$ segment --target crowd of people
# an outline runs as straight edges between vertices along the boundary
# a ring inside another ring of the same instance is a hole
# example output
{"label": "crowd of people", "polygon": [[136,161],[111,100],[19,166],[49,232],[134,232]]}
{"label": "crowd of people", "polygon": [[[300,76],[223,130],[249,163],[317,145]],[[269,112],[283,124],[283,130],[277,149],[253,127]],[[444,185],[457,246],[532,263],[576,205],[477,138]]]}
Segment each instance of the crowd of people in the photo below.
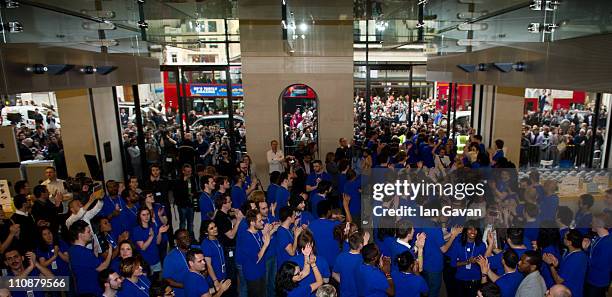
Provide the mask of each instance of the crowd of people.
{"label": "crowd of people", "polygon": [[[14,201],[16,211],[11,218],[1,220],[0,247],[8,276],[69,276],[74,286],[70,294],[86,296],[318,296],[438,296],[444,292],[449,296],[604,296],[610,284],[612,240],[608,232],[612,207],[612,190],[606,193],[607,208],[602,212],[592,211],[593,197],[587,194],[580,197],[580,209],[574,214],[570,208],[560,205],[555,183],[540,180],[535,172],[526,180],[515,180],[512,174],[502,174],[490,188],[500,203],[486,204],[486,216],[457,221],[440,216],[427,221],[395,220],[389,225],[364,224],[360,176],[374,174],[379,170],[415,168],[422,176],[436,178],[443,170],[457,171],[516,167],[504,157],[502,140],[496,141],[496,150],[486,151],[479,135],[473,135],[465,154],[456,155],[456,148],[444,129],[434,127],[429,119],[409,130],[393,129],[383,123],[369,135],[359,148],[342,138],[336,151],[327,154],[324,163],[307,149],[285,156],[277,141],[272,141],[267,156],[271,184],[264,191],[249,157],[204,165],[197,158],[181,159],[178,154],[173,161],[182,164],[175,178],[157,163],[149,164],[146,177],[131,176],[127,182],[106,181],[104,189],[81,175],[76,187],[58,180],[53,166],[46,169],[47,179],[31,190],[27,181],[16,182]],[[492,227],[491,219],[512,222],[503,228]],[[423,204],[431,203],[428,199],[416,199]],[[193,217],[200,216],[199,229]],[[212,143],[211,135],[200,135]]]}

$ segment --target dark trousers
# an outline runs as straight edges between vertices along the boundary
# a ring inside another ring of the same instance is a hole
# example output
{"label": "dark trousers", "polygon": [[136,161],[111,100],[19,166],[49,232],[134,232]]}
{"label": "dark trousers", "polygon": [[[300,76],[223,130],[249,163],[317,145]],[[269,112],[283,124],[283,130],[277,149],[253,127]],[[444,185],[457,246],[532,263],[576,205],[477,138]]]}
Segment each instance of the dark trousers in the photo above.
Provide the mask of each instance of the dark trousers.
{"label": "dark trousers", "polygon": [[248,297],[266,297],[266,279],[265,275],[260,278],[261,279],[251,281],[247,280]]}
{"label": "dark trousers", "polygon": [[460,291],[459,296],[477,296],[477,292],[480,286],[480,281],[478,280],[469,281],[457,280],[459,291]]}
{"label": "dark trousers", "polygon": [[592,285],[587,282],[586,281],[584,288],[584,296],[587,297],[606,297],[607,295],[608,287],[597,287]]}
{"label": "dark trousers", "polygon": [[455,278],[456,271],[456,267],[452,267],[449,262],[446,262],[443,269],[443,278],[447,294],[447,296],[451,297],[460,296],[458,290],[457,285],[457,281]]}

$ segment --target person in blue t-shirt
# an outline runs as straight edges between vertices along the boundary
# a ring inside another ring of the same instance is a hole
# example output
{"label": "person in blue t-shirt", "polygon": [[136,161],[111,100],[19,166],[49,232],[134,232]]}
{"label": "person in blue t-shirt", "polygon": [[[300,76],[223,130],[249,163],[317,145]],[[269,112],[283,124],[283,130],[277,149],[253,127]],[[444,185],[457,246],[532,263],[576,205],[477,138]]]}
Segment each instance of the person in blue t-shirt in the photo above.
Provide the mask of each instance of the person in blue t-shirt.
{"label": "person in blue t-shirt", "polygon": [[239,233],[236,246],[236,252],[239,256],[239,260],[242,265],[242,269],[247,285],[249,296],[262,297],[266,295],[266,275],[265,254],[269,247],[272,235],[276,232],[279,224],[269,224],[264,226],[262,216],[257,209],[250,209],[246,215],[246,222],[248,222],[248,229]]}
{"label": "person in blue t-shirt", "polygon": [[124,197],[126,203],[120,213],[119,217],[121,224],[121,230],[112,230],[114,234],[120,234],[126,231],[130,232],[137,224],[137,216],[138,210],[140,206],[138,202],[139,198],[138,194],[134,191],[126,190],[122,191],[122,197]]}
{"label": "person in blue t-shirt", "polygon": [[[305,210],[306,205],[304,199],[301,195],[293,195],[290,200],[289,206],[295,209],[296,215],[296,222],[300,225],[308,225],[316,219],[309,211]],[[302,194],[307,197],[307,194]]]}
{"label": "person in blue t-shirt", "polygon": [[331,176],[326,172],[324,170],[323,163],[319,160],[313,160],[312,165],[313,171],[307,176],[306,183],[306,191],[309,192],[316,191],[318,187],[319,182],[323,180],[330,181],[331,183],[332,179]]}
{"label": "person in blue t-shirt", "polygon": [[611,226],[610,221],[612,218],[604,213],[593,216],[592,229],[597,235],[594,239],[584,241],[583,246],[588,256],[588,267],[585,288],[586,297],[605,296],[610,285],[612,272],[612,237],[607,229]]}
{"label": "person in blue t-shirt", "polygon": [[572,229],[565,235],[564,244],[569,251],[563,256],[561,262],[553,254],[543,254],[543,261],[549,265],[552,276],[556,284],[562,284],[569,288],[574,297],[583,297],[583,287],[586,275],[588,263],[588,257],[582,250],[583,236],[578,230]]}
{"label": "person in blue t-shirt", "polygon": [[[313,253],[313,248],[312,244],[307,244],[301,251],[303,255],[303,267],[302,269],[298,263],[291,261],[284,262],[278,270],[275,285],[277,297],[310,297],[323,283],[323,278],[317,264],[317,258]],[[314,282],[306,282],[304,281],[310,274],[314,275]]]}
{"label": "person in blue t-shirt", "polygon": [[177,247],[171,250],[164,259],[162,277],[164,281],[174,288],[175,296],[178,297],[186,297],[183,287],[185,278],[189,270],[188,264],[186,259],[186,255],[190,248],[191,244],[191,239],[188,230],[184,229],[178,229],[174,235],[175,242]]}
{"label": "person in blue t-shirt", "polygon": [[578,207],[579,208],[575,215],[575,220],[576,228],[584,235],[586,235],[590,229],[591,225],[592,218],[593,216],[591,212],[591,208],[594,203],[594,197],[590,194],[582,194],[579,199]]}
{"label": "person in blue t-shirt", "polygon": [[50,228],[45,226],[40,228],[41,242],[35,252],[36,255],[40,264],[50,270],[56,276],[70,276],[69,265],[69,258],[68,251],[69,247],[63,240],[56,240]]}
{"label": "person in blue t-shirt", "polygon": [[247,194],[242,185],[243,185],[244,181],[244,175],[239,175],[235,177],[235,183],[231,188],[232,208],[240,209],[242,206],[247,200]]}
{"label": "person in blue t-shirt", "polygon": [[361,255],[361,251],[364,245],[364,242],[369,242],[369,233],[359,230],[349,235],[348,239],[350,250],[339,254],[333,267],[332,277],[340,284],[340,296],[347,297],[357,297],[358,295],[356,280],[356,275],[360,267],[363,263],[363,259]]}
{"label": "person in blue t-shirt", "polygon": [[558,185],[556,181],[552,180],[546,180],[543,186],[544,192],[544,196],[540,197],[539,195],[537,198],[538,209],[539,207],[538,221],[542,222],[556,219],[557,210],[559,206],[559,198],[556,193],[558,192]]}
{"label": "person in blue t-shirt", "polygon": [[[7,276],[12,278],[17,277],[44,277],[49,278],[55,276],[52,272],[36,260],[36,255],[32,252],[27,252],[24,258],[17,249],[10,247],[3,253],[4,259],[4,264],[8,267]],[[32,296],[39,297],[45,296],[44,291],[13,291],[11,296],[22,297],[30,296],[29,292],[33,292]],[[24,260],[27,260],[28,267],[24,267]]]}
{"label": "person in blue t-shirt", "polygon": [[225,255],[224,248],[218,239],[218,229],[216,225],[213,221],[206,221],[201,223],[201,229],[202,239],[200,247],[205,256],[205,258],[207,265],[208,274],[216,287],[220,284],[220,281],[227,278],[227,263]]}
{"label": "person in blue t-shirt", "polygon": [[151,222],[151,211],[147,208],[142,208],[138,210],[138,226],[133,228],[131,233],[131,237],[137,248],[140,252],[143,258],[149,265],[152,273],[161,272],[161,265],[158,246],[161,242],[163,233],[167,232],[169,228],[169,225],[161,226],[156,232],[155,227]]}
{"label": "person in blue t-shirt", "polygon": [[364,246],[361,252],[363,260],[363,264],[358,269],[356,281],[359,296],[381,297],[394,296],[396,291],[393,279],[390,270],[391,260],[387,257],[381,257],[382,255],[376,244],[371,243]]}
{"label": "person in blue t-shirt", "polygon": [[408,251],[405,251],[398,255],[396,261],[398,266],[398,270],[391,273],[392,278],[395,286],[395,291],[401,294],[401,296],[412,297],[418,297],[422,295],[426,295],[428,291],[428,287],[423,277],[419,276],[419,268],[417,267],[417,263],[412,253]]}
{"label": "person in blue t-shirt", "polygon": [[72,272],[75,278],[77,294],[94,294],[98,295],[102,293],[97,281],[99,271],[109,267],[112,256],[112,247],[109,247],[105,259],[100,259],[95,256],[93,251],[85,246],[92,242],[93,235],[88,223],[82,220],[79,220],[72,224],[69,230],[71,236],[74,240],[73,244],[68,250]]}
{"label": "person in blue t-shirt", "polygon": [[213,218],[215,210],[215,207],[213,197],[213,192],[215,188],[216,184],[214,177],[210,175],[204,175],[201,179],[203,190],[202,188],[202,193],[199,198],[199,206],[201,214],[201,221],[209,220]]}
{"label": "person in blue t-shirt", "polygon": [[117,296],[119,291],[122,289],[122,284],[124,280],[115,270],[108,268],[99,272],[98,280],[98,284],[99,284],[103,291],[102,296]]}
{"label": "person in blue t-shirt", "polygon": [[268,202],[268,204],[273,204],[271,203],[276,202],[276,192],[279,186],[279,179],[281,174],[282,173],[278,171],[274,171],[270,173],[270,183],[266,191],[266,202]]}
{"label": "person in blue t-shirt", "polygon": [[349,199],[348,207],[351,217],[355,220],[361,216],[361,177],[356,174],[355,170],[349,168],[346,173],[346,177],[347,181],[345,184],[343,189],[341,189],[345,199]]}
{"label": "person in blue t-shirt", "polygon": [[279,216],[281,224],[275,236],[275,243],[276,269],[280,268],[283,263],[287,261],[292,257],[296,255],[297,243],[298,238],[302,230],[302,226],[293,226],[296,221],[296,217],[295,210],[291,207],[287,206],[280,209]]}
{"label": "person in blue t-shirt", "polygon": [[491,158],[492,164],[493,165],[495,165],[499,159],[504,158],[504,150],[503,152],[504,145],[504,141],[500,139],[496,139],[495,142],[496,150]]}
{"label": "person in blue t-shirt", "polygon": [[479,257],[477,261],[482,273],[482,283],[486,283],[489,279],[497,285],[499,286],[502,297],[514,297],[518,288],[524,277],[521,273],[517,271],[517,267],[519,260],[518,254],[512,249],[508,249],[503,252],[502,262],[503,268],[503,275],[496,274],[490,267],[488,259],[484,257]]}
{"label": "person in blue t-shirt", "polygon": [[215,290],[214,294],[209,293],[209,285],[207,280],[208,274],[208,269],[210,265],[206,261],[204,253],[198,249],[192,249],[187,254],[187,258],[189,269],[189,271],[185,277],[184,285],[184,289],[186,293],[186,296],[193,297],[220,297],[231,287],[231,280],[227,279],[219,283]]}
{"label": "person in blue t-shirt", "polygon": [[332,184],[331,182],[326,180],[322,180],[322,181],[318,183],[317,190],[310,193],[310,200],[311,212],[314,213],[318,213],[317,209],[318,209],[319,202],[328,200],[327,197],[330,192],[331,192],[332,188]]}
{"label": "person in blue t-shirt", "polygon": [[135,257],[127,257],[129,258],[122,259],[120,265],[120,275],[125,278],[122,284],[122,288],[117,295],[119,297],[148,297],[151,284],[150,280],[146,276],[143,271],[141,260]]}
{"label": "person in blue t-shirt", "polygon": [[279,186],[276,190],[276,198],[275,196],[276,207],[280,209],[281,208],[288,205],[288,202],[290,198],[290,194],[289,187],[291,187],[292,183],[292,177],[289,176],[287,172],[282,172],[279,178]]}
{"label": "person in blue t-shirt", "polygon": [[458,267],[455,276],[460,292],[460,296],[475,296],[480,283],[481,276],[481,272],[476,260],[480,256],[484,256],[486,251],[486,247],[482,240],[482,233],[478,227],[478,222],[473,220],[467,221],[462,233],[461,239],[454,243],[449,255],[451,261],[451,265]]}
{"label": "person in blue t-shirt", "polygon": [[341,223],[335,220],[330,219],[331,215],[331,202],[326,200],[320,202],[318,206],[318,212],[319,218],[311,222],[308,227],[312,233],[317,246],[318,255],[326,260],[328,264],[335,263],[336,258],[340,251],[338,243],[334,238],[334,228]]}
{"label": "person in blue t-shirt", "polygon": [[101,209],[97,216],[107,217],[110,221],[112,225],[113,235],[114,237],[118,237],[119,234],[123,232],[122,219],[120,215],[127,203],[125,201],[119,194],[119,186],[117,182],[112,180],[108,180],[106,184],[108,195],[104,196],[102,200],[104,203]]}
{"label": "person in blue t-shirt", "polygon": [[[506,241],[507,247],[504,249],[506,250],[510,249],[517,253],[517,257],[519,260],[523,253],[529,249],[524,245],[524,228],[508,228],[506,234],[507,236]],[[496,238],[492,237],[493,233],[489,231],[487,241],[488,244],[487,249],[485,256],[490,264],[490,268],[495,274],[500,275],[504,273],[504,268],[502,263],[503,253],[504,252],[500,251],[496,254],[493,255],[493,247],[495,246],[495,242]]]}
{"label": "person in blue t-shirt", "polygon": [[408,221],[404,220],[399,222],[396,231],[396,236],[395,241],[392,242],[389,247],[391,260],[392,260],[392,271],[397,271],[398,267],[397,264],[398,256],[403,253],[407,251],[411,253],[414,258],[418,251],[418,266],[420,270],[419,272],[422,271],[423,263],[423,256],[422,254],[426,236],[424,232],[417,235],[417,239],[415,242],[415,247],[411,247],[410,242],[412,242],[414,235],[414,229],[412,223]]}
{"label": "person in blue t-shirt", "polygon": [[[453,243],[457,237],[462,231],[462,227],[454,226],[451,230],[449,238],[445,240],[442,228],[436,223],[432,221],[426,221],[424,225],[427,226],[423,230],[427,237],[426,237],[423,255],[423,270],[422,274],[426,281],[429,288],[429,297],[438,297],[441,288],[444,266],[444,254],[450,250]],[[440,208],[438,201],[437,206],[433,203],[425,205],[428,208]]]}

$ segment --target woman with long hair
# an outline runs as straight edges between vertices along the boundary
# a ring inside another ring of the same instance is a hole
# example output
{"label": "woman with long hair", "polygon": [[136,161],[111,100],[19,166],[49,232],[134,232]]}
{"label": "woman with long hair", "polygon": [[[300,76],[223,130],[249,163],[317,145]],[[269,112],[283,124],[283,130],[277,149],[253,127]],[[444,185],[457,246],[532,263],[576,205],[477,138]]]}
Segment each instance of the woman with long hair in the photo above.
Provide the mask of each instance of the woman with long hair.
{"label": "woman with long hair", "polygon": [[35,252],[41,265],[48,268],[56,276],[70,276],[69,264],[68,245],[60,239],[56,238],[49,227],[45,226],[40,228],[39,227],[40,242]]}
{"label": "woman with long hair", "polygon": [[141,253],[145,261],[150,265],[152,274],[161,272],[161,265],[158,246],[162,240],[162,235],[168,230],[169,226],[167,225],[162,226],[156,231],[151,218],[151,211],[147,208],[142,208],[138,210],[137,225],[131,232],[132,239],[135,243],[137,248]]}
{"label": "woman with long hair", "polygon": [[[285,262],[279,269],[276,276],[276,283],[275,285],[277,297],[305,297],[309,296],[319,288],[323,283],[323,279],[316,263],[316,256],[312,254],[313,248],[312,244],[308,243],[302,250],[304,264],[302,269],[296,262],[290,261]],[[313,282],[302,282],[312,271],[315,281]]]}
{"label": "woman with long hair", "polygon": [[224,248],[218,240],[218,229],[215,223],[210,220],[202,222],[200,230],[202,231],[200,237],[202,240],[201,245],[201,249],[204,253],[208,272],[210,277],[214,284],[215,289],[220,287],[221,281],[227,278],[227,266],[224,252]]}
{"label": "woman with long hair", "polygon": [[118,243],[118,252],[117,257],[112,260],[110,266],[113,270],[119,272],[120,270],[120,266],[121,260],[131,257],[134,257],[140,260],[144,270],[147,275],[150,275],[150,268],[148,264],[143,260],[141,255],[136,250],[132,242],[128,240],[124,240]]}
{"label": "woman with long hair", "polygon": [[[160,228],[167,225],[169,221],[167,216],[166,211],[163,205],[155,202],[154,196],[153,192],[149,191],[144,191],[143,194],[144,199],[142,200],[140,204],[144,208],[148,209],[152,215],[151,221],[154,227],[154,232],[159,232]],[[165,257],[167,248],[168,240],[168,236],[167,232],[164,232],[161,237],[161,242],[158,246],[160,257],[161,260]]]}
{"label": "woman with long hair", "polygon": [[486,251],[486,247],[482,240],[482,232],[477,221],[471,220],[465,223],[461,236],[461,240],[453,243],[452,251],[450,251],[451,265],[457,267],[455,277],[460,294],[457,296],[476,296],[478,288],[480,284],[481,274],[480,268],[476,260],[480,256],[484,256]]}

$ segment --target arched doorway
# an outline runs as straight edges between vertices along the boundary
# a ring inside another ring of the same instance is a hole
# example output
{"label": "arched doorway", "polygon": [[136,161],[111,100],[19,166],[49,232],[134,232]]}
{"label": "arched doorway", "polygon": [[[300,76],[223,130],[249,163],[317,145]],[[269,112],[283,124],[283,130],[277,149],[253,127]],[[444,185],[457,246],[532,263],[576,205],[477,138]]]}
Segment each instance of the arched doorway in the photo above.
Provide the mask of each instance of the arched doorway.
{"label": "arched doorway", "polygon": [[302,156],[307,153],[318,159],[318,140],[319,136],[318,123],[318,98],[314,90],[305,84],[293,84],[284,89],[280,97],[280,106],[282,127],[281,131],[282,135],[282,141],[285,155]]}

